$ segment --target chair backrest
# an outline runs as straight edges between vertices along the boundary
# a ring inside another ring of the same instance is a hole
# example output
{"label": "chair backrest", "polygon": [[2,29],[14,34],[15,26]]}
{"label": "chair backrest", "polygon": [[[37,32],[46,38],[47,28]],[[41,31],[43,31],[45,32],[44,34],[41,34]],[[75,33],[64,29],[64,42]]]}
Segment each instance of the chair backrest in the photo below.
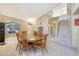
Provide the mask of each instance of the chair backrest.
{"label": "chair backrest", "polygon": [[37,36],[38,35],[42,40],[44,36],[44,34],[42,32],[38,32]]}
{"label": "chair backrest", "polygon": [[28,38],[27,31],[22,31],[22,36],[24,40],[27,40]]}
{"label": "chair backrest", "polygon": [[21,38],[21,32],[17,32],[16,34],[18,42],[19,41],[23,40]]}
{"label": "chair backrest", "polygon": [[49,35],[45,34],[44,37],[45,40],[47,40],[47,36]]}
{"label": "chair backrest", "polygon": [[22,31],[23,34],[27,35],[27,31]]}
{"label": "chair backrest", "polygon": [[16,33],[16,35],[18,42],[20,41],[19,34],[20,33]]}
{"label": "chair backrest", "polygon": [[19,33],[16,33],[17,38],[19,42],[20,42],[24,45],[26,45],[27,42],[25,37],[24,37],[22,32],[17,32]]}
{"label": "chair backrest", "polygon": [[34,36],[37,36],[37,31],[34,31]]}

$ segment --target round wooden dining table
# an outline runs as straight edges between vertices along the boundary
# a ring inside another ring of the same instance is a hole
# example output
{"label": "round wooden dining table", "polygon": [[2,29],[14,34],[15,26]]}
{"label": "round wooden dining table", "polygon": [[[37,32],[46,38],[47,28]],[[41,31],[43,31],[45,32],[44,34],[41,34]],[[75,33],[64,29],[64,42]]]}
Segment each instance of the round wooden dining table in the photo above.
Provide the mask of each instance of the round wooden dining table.
{"label": "round wooden dining table", "polygon": [[37,36],[34,36],[30,37],[28,40],[27,38],[28,42],[33,42],[41,40],[41,37]]}
{"label": "round wooden dining table", "polygon": [[30,47],[34,49],[34,53],[36,53],[36,49],[35,46],[38,41],[42,39],[41,38],[37,36],[33,36],[31,37],[26,41],[28,41],[28,45],[32,46]]}

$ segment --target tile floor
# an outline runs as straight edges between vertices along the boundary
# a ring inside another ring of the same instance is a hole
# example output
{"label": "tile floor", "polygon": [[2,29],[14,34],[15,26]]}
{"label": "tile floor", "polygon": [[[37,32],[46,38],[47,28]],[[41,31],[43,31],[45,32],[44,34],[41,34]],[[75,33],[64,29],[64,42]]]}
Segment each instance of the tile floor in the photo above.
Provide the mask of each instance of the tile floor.
{"label": "tile floor", "polygon": [[[53,38],[48,38],[47,45],[48,49],[48,53],[46,52],[45,51],[44,56],[77,56],[77,50],[75,48],[66,46],[62,44],[55,42]],[[1,46],[0,47],[0,56],[18,56],[19,55],[17,50],[16,52],[16,50],[17,41],[16,37],[12,37],[10,38],[6,38],[6,42],[5,40],[6,44]],[[21,55],[24,56],[42,56],[42,54],[41,50],[38,50],[34,55],[34,51],[33,50],[29,50],[28,53],[28,55],[26,51]]]}

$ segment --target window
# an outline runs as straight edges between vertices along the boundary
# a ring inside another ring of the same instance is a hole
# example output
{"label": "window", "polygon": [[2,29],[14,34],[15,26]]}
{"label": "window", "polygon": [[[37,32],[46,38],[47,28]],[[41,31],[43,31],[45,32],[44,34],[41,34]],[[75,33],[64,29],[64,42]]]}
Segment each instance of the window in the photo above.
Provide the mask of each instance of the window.
{"label": "window", "polygon": [[19,24],[14,22],[8,22],[6,25],[8,33],[17,33],[15,32],[19,30]]}

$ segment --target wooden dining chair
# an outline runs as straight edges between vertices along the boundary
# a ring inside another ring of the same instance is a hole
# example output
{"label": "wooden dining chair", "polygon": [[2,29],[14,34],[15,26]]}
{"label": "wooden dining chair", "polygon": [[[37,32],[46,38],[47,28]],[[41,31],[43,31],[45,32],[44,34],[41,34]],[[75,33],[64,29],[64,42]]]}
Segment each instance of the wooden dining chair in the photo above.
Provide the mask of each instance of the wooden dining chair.
{"label": "wooden dining chair", "polygon": [[38,32],[36,37],[37,39],[37,40],[36,44],[40,44],[41,46],[42,42],[43,37],[44,39],[44,34],[42,32]]}
{"label": "wooden dining chair", "polygon": [[28,42],[24,39],[26,39],[23,34],[22,32],[17,32],[19,33],[16,33],[18,41],[18,43],[17,47],[19,47],[19,54],[21,55],[23,51],[23,50],[28,48]]}
{"label": "wooden dining chair", "polygon": [[37,46],[43,47],[42,48],[47,50],[47,34],[45,34],[43,38],[38,41],[39,42],[40,40],[40,43],[37,43]]}
{"label": "wooden dining chair", "polygon": [[38,48],[42,50],[42,54],[43,56],[43,52],[44,48],[48,53],[47,46],[47,34],[45,34],[45,36],[44,34],[40,40],[36,42],[35,48]]}
{"label": "wooden dining chair", "polygon": [[20,32],[17,32],[16,35],[18,43],[16,49],[16,51],[19,47],[19,54],[20,54],[22,42],[22,39],[20,37]]}
{"label": "wooden dining chair", "polygon": [[21,40],[19,36],[19,32],[17,32],[16,35],[18,43],[16,49],[17,51],[17,49],[21,44]]}

